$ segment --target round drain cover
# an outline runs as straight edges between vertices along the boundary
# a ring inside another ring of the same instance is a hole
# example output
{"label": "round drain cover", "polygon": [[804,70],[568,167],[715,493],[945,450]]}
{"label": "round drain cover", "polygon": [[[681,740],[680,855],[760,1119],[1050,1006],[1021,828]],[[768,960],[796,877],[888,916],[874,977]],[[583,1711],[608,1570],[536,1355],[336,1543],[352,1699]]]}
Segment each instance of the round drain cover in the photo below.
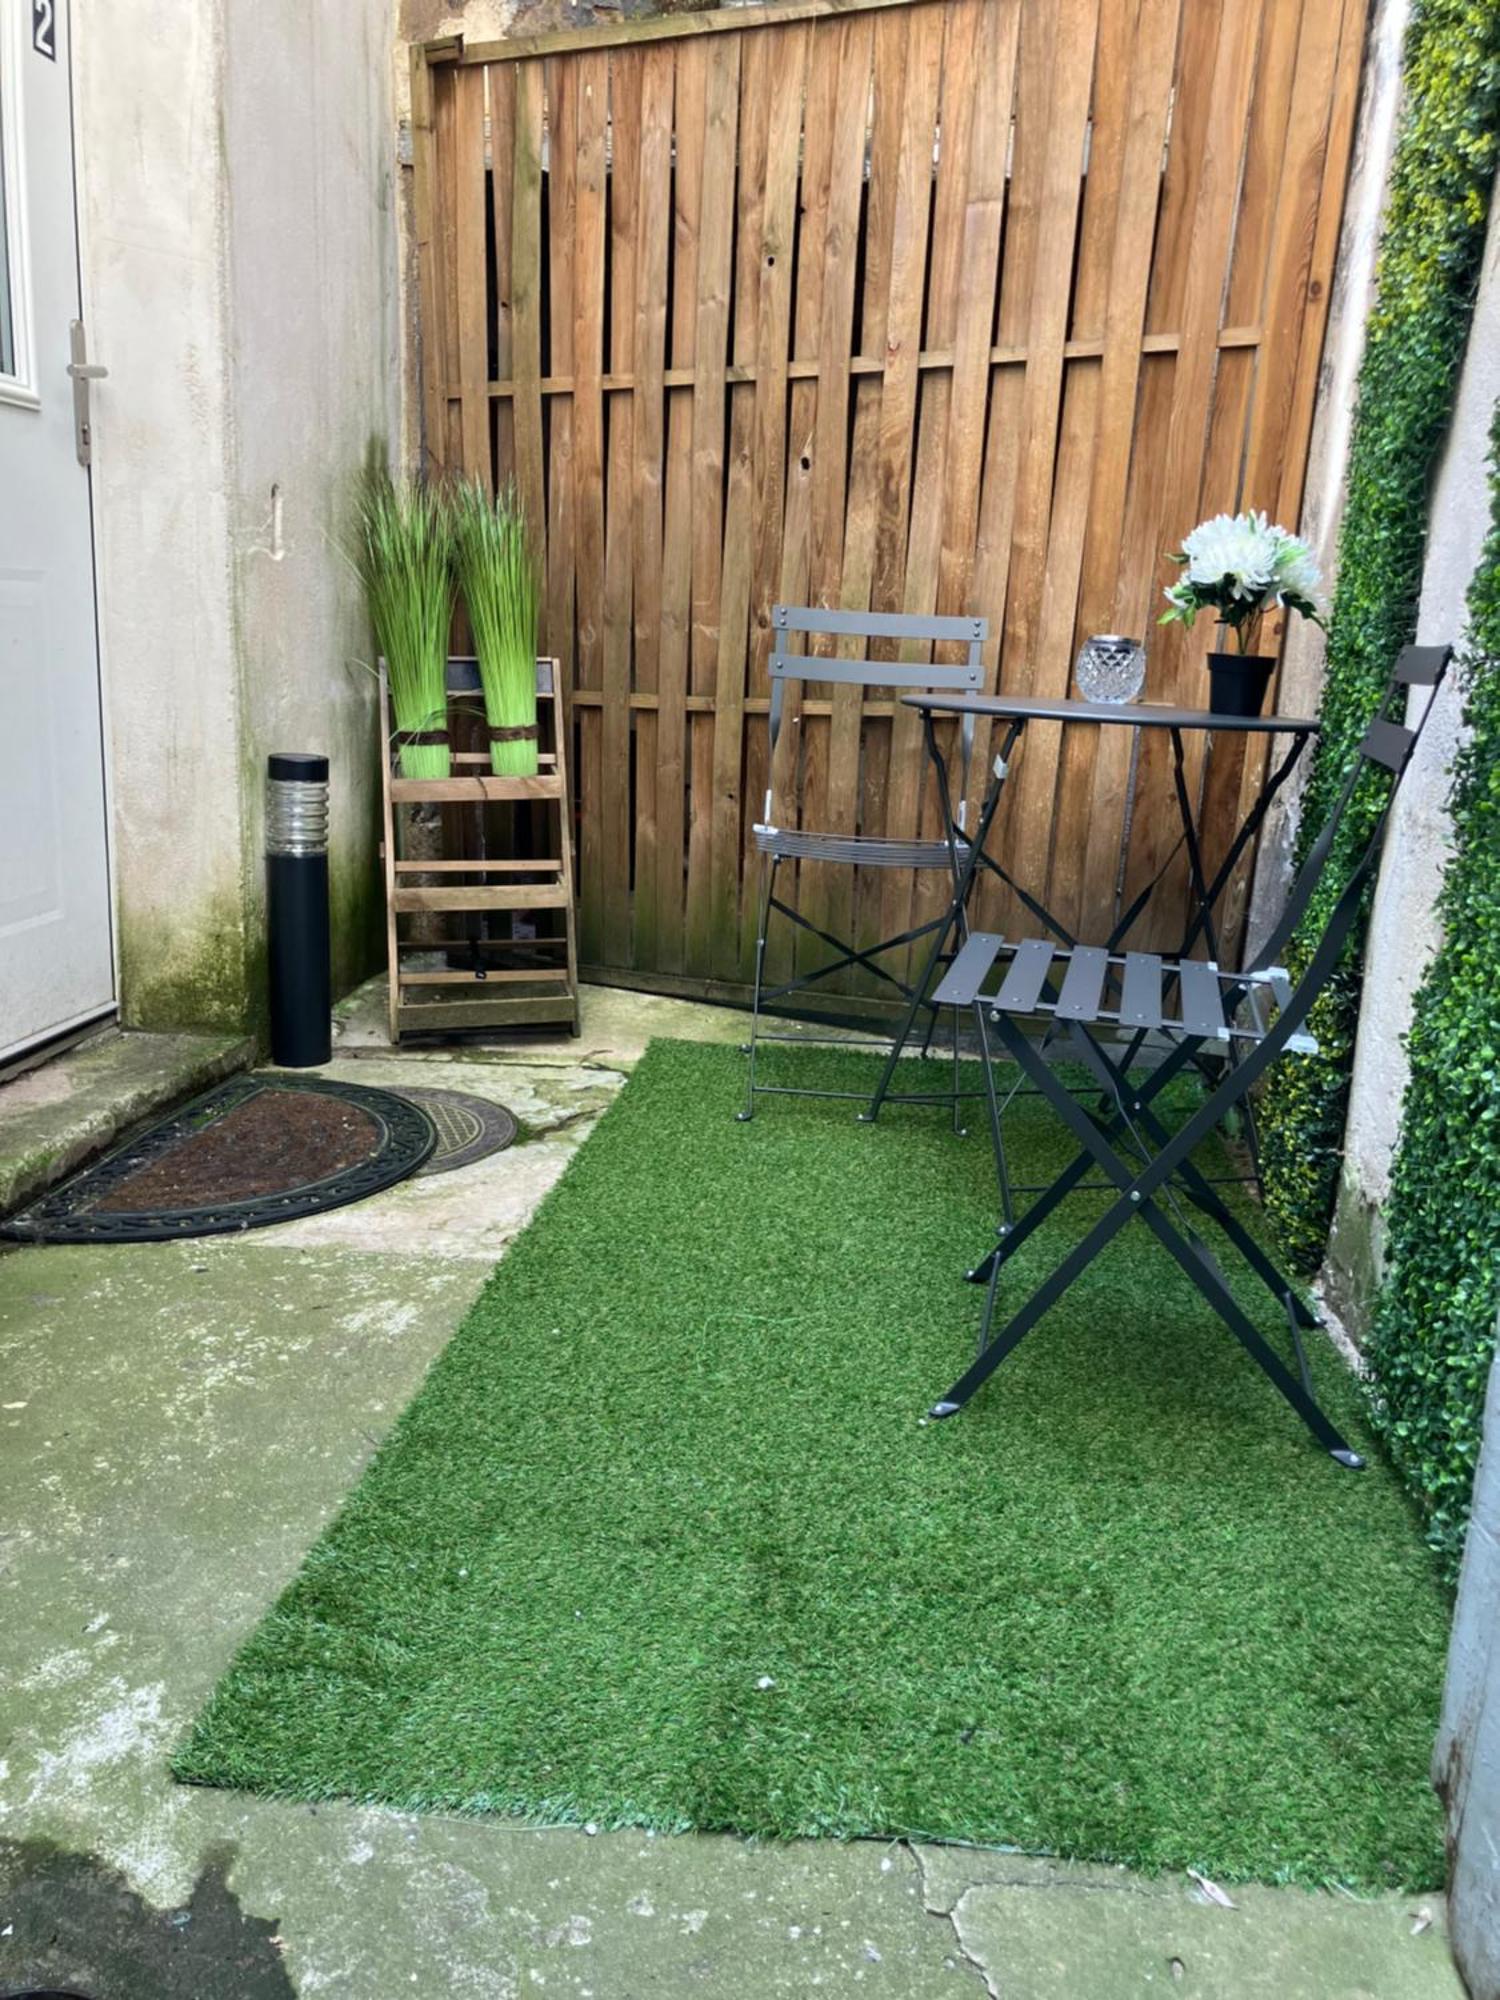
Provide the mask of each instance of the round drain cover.
{"label": "round drain cover", "polygon": [[403,1086],[392,1092],[413,1102],[428,1116],[437,1133],[437,1145],[427,1160],[417,1171],[418,1178],[457,1170],[510,1146],[518,1135],[518,1120],[505,1108],[479,1096],[441,1087]]}

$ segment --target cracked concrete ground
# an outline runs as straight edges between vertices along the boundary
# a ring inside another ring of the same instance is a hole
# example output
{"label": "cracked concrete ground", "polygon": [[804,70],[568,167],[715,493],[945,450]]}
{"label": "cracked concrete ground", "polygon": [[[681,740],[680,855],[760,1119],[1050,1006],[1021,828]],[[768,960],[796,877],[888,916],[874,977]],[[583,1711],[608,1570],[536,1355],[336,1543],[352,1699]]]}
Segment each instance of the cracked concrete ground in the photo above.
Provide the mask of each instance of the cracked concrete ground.
{"label": "cracked concrete ground", "polygon": [[391,1054],[369,991],[346,1010],[332,1072],[375,1083],[402,1078],[494,1096],[523,1120],[526,1143],[462,1172],[414,1182],[354,1208],[245,1236],[166,1245],[27,1248],[0,1256],[0,1993],[47,1985],[118,2000],[286,2000],[286,1996],[512,1996],[549,1991],[586,2000],[721,1993],[748,2000],[821,1992],[886,2000],[998,1995],[1005,2000],[1108,2000],[1137,1992],[1298,2000],[1456,2000],[1439,1898],[1350,1898],[1237,1887],[1226,1910],[1189,1881],[965,1849],[605,1834],[277,1801],[173,1785],[165,1761],[234,1650],[292,1574],[500,1256],[654,1033],[738,1041],[744,1022],[717,1010],[619,993],[588,993],[581,1040]]}

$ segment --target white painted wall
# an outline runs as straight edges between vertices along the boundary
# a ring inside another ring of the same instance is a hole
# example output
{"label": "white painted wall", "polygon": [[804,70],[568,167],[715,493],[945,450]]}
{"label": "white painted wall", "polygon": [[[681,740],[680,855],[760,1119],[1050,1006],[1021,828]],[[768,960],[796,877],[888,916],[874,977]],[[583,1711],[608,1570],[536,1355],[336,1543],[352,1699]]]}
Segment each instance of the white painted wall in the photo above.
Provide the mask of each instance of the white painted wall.
{"label": "white painted wall", "polygon": [[245,834],[253,929],[259,932],[264,755],[275,749],[312,749],[331,757],[330,867],[335,917],[335,985],[352,983],[369,967],[359,948],[383,929],[383,888],[375,866],[379,768],[371,639],[348,553],[356,476],[372,449],[383,459],[398,431],[399,378],[394,223],[396,161],[390,15],[380,0],[228,0],[223,145],[226,159],[231,429],[229,525],[234,619],[242,695],[242,741],[257,770],[247,771]]}
{"label": "white painted wall", "polygon": [[[125,1019],[146,1026],[241,1025],[260,1002],[260,787],[267,748],[324,748],[337,759],[333,870],[347,930],[358,923],[351,884],[374,875],[371,689],[348,662],[368,650],[355,584],[338,552],[339,509],[371,439],[396,433],[394,150],[390,10],[385,0],[164,0],[74,0],[78,142],[85,304],[94,352],[111,370],[95,397],[95,510]],[[338,952],[346,977],[357,971],[358,942],[346,936]],[[281,540],[271,534],[271,485],[280,486]]]}
{"label": "white painted wall", "polygon": [[1445,1685],[1440,1729],[1433,1759],[1433,1780],[1446,1805],[1450,1867],[1449,1920],[1454,1953],[1470,1993],[1478,2000],[1500,1993],[1500,1359],[1498,1355],[1490,1374],[1483,1442],[1476,1474],[1473,1510],[1467,1535]]}
{"label": "white painted wall", "polygon": [[154,999],[210,953],[226,986],[243,981],[242,862],[238,791],[238,719],[230,617],[227,470],[229,425],[224,252],[225,186],[216,110],[223,59],[222,9],[215,3],[158,8],[112,0],[73,0],[84,302],[93,356],[111,370],[94,394],[94,493],[100,623],[113,794],[112,837],[120,917],[123,996],[127,1016],[153,1013]]}
{"label": "white painted wall", "polygon": [[[1383,1215],[1408,1068],[1404,1044],[1417,987],[1441,938],[1435,905],[1449,848],[1448,775],[1459,738],[1461,699],[1455,676],[1449,677],[1402,788],[1390,824],[1367,948],[1365,985],[1345,1141],[1345,1159],[1326,1275],[1331,1299],[1357,1339],[1365,1320],[1383,1252]],[[1460,642],[1465,628],[1465,599],[1490,523],[1490,492],[1486,461],[1491,417],[1500,394],[1500,208],[1498,203],[1491,218],[1483,270],[1450,433],[1433,490],[1417,637],[1423,643]]]}

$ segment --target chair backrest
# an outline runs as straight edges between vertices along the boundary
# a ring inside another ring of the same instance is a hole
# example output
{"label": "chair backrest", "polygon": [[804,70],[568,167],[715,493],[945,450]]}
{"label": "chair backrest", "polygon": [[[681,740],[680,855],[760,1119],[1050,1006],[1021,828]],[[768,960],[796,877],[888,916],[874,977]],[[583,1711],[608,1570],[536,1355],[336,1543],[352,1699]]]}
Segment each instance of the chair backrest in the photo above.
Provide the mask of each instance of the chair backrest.
{"label": "chair backrest", "polygon": [[[1392,780],[1340,899],[1340,909],[1348,903],[1347,933],[1362,885],[1378,864],[1395,796],[1429,716],[1452,657],[1452,647],[1410,645],[1402,649],[1374,715],[1360,741],[1336,801],[1295,879],[1283,914],[1255,960],[1255,971],[1281,964],[1287,946],[1311,902],[1329,858],[1340,825],[1362,777],[1371,764],[1390,772]],[[1416,725],[1408,726],[1406,716],[1410,691],[1421,686],[1431,691]]]}
{"label": "chair backrest", "polygon": [[[932,616],[837,610],[777,604],[772,611],[774,642],[770,664],[770,774],[763,813],[767,824],[772,821],[776,746],[782,722],[786,683],[790,680],[965,693],[983,693],[984,673],[982,651],[989,634],[987,619],[969,616]],[[854,657],[811,654],[798,645],[800,635],[828,635],[837,639],[888,640],[916,646],[961,645],[967,653],[962,664],[869,658],[867,647]],[[965,716],[961,728],[962,776],[959,791],[960,801],[966,791],[974,733],[974,717]]]}

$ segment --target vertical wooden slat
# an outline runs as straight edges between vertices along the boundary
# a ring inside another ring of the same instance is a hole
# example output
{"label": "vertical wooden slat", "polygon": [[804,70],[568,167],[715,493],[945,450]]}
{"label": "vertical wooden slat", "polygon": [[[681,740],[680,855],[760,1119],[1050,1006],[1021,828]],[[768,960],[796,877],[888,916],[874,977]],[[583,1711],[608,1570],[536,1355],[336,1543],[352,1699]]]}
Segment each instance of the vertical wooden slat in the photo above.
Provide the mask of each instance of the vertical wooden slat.
{"label": "vertical wooden slat", "polygon": [[[633,391],[612,394],[607,411],[604,583],[602,795],[603,838],[604,950],[606,964],[624,967],[632,963],[631,653],[634,568],[631,509],[635,414]],[[643,49],[621,49],[612,52],[610,83],[611,164],[609,177],[610,369],[617,375],[632,375],[635,343],[635,251],[640,159]]]}
{"label": "vertical wooden slat", "polygon": [[[683,386],[668,395],[663,541],[662,600],[656,752],[656,822],[657,856],[656,909],[657,965],[663,972],[678,973],[683,969],[686,926],[686,805],[688,722],[686,708],[692,609],[692,486],[695,389]],[[708,51],[701,42],[687,42],[677,52],[674,119],[676,149],[673,182],[673,248],[670,349],[673,368],[692,370],[696,349]]]}
{"label": "vertical wooden slat", "polygon": [[[760,191],[754,226],[743,233],[736,288],[735,356],[754,362],[755,387],[737,390],[725,545],[729,578],[725,638],[731,646],[741,645],[741,564],[748,559],[748,643],[743,670],[746,695],[767,698],[772,606],[779,596],[787,464],[788,363],[801,137],[809,30],[791,25],[767,45],[779,86],[767,105],[761,92],[747,92],[747,109],[756,113],[746,137],[747,182]],[[745,779],[740,836],[742,853],[751,851],[750,830],[761,815],[770,778],[769,717],[745,730]],[[745,863],[738,946],[741,974],[752,973],[760,871]],[[778,937],[772,962],[778,977],[787,961],[786,939]],[[779,770],[788,769],[784,750]]]}
{"label": "vertical wooden slat", "polygon": [[[838,41],[838,88],[832,141],[821,326],[818,347],[818,399],[813,446],[808,601],[828,608],[841,600],[851,412],[850,356],[854,330],[854,298],[871,99],[872,18],[866,14],[842,23]],[[823,740],[826,769],[825,828],[852,833],[856,820],[862,701],[858,686],[832,685],[832,713]],[[821,910],[833,935],[848,937],[852,923],[854,882],[852,869],[826,870]]]}
{"label": "vertical wooden slat", "polygon": [[[932,442],[919,452],[906,597],[908,608],[953,613],[986,611],[974,594],[980,487],[991,365],[990,357],[1021,10],[1002,1],[979,10],[973,56],[972,108],[967,122],[944,115],[944,143],[967,148],[967,161],[954,160],[951,181],[940,178],[933,275],[955,292],[952,308],[929,304],[929,340],[953,342],[952,377],[928,385],[920,423]],[[936,871],[916,878],[912,915],[923,922],[939,915],[948,884]],[[918,820],[914,830],[934,838],[941,830],[938,803],[929,773],[917,764]],[[898,821],[907,809],[898,776],[893,817]],[[963,213],[950,219],[949,205],[956,207],[962,191]],[[956,250],[956,271],[945,269]]]}
{"label": "vertical wooden slat", "polygon": [[[551,149],[548,181],[549,373],[572,377],[575,303],[573,263],[576,234],[577,64],[555,58],[547,67],[547,94]],[[575,672],[574,627],[576,561],[574,534],[573,409],[571,396],[555,398],[550,409],[545,615],[542,646],[559,660],[565,714],[570,716]]]}
{"label": "vertical wooden slat", "polygon": [[444,385],[444,400],[438,415],[438,436],[428,444],[436,469],[459,470],[463,464],[458,294],[458,224],[463,153],[458,134],[459,89],[457,73],[446,66],[432,76],[435,179],[434,272],[441,289],[436,329],[442,344],[439,375]]}
{"label": "vertical wooden slat", "polygon": [[[1058,0],[1050,67],[1049,122],[1034,138],[1045,147],[1036,217],[1034,261],[1028,314],[1026,378],[1002,664],[1003,684],[1024,692],[1056,680],[1056,662],[1039,657],[1047,560],[1053,513],[1054,454],[1063,402],[1063,352],[1069,308],[1073,244],[1078,221],[1084,144],[1099,0]],[[1050,804],[1058,731],[1029,729],[1025,750],[1012,780],[1005,848],[1019,881],[1042,884],[1051,844]],[[1075,530],[1059,509],[1066,533]],[[1049,640],[1056,628],[1055,620],[1044,629]]]}
{"label": "vertical wooden slat", "polygon": [[[927,7],[913,20],[896,194],[886,350],[887,365],[877,444],[878,497],[873,605],[882,611],[909,609],[925,595],[925,579],[910,577],[912,527],[918,504],[935,505],[937,397],[927,397],[918,366],[923,340],[929,259],[937,294],[939,267],[933,156],[940,114],[944,120],[938,169],[949,190],[942,218],[950,239],[962,228],[957,190],[967,186],[967,144],[961,157],[958,131],[968,120],[948,114],[959,99],[958,79],[948,62],[956,47],[972,48],[972,21],[961,14],[956,36],[949,35],[948,9]],[[911,837],[916,831],[917,804],[924,781],[922,731],[914,712],[898,705],[893,714],[884,798],[884,833],[897,838]],[[911,877],[883,870],[879,885],[878,933],[889,937],[907,928],[913,891]],[[923,494],[919,503],[914,478],[919,449],[918,406],[933,422]],[[941,259],[945,287],[954,279],[957,250]],[[938,319],[951,318],[956,301],[946,294],[937,304]]]}
{"label": "vertical wooden slat", "polygon": [[[515,133],[516,82],[515,65],[488,69],[489,152],[492,164],[491,237],[491,266],[494,276],[494,358],[500,379],[510,378],[513,369],[512,310],[514,200],[511,187],[515,161]],[[504,489],[515,477],[514,411],[511,398],[500,399],[494,418],[496,486]]]}
{"label": "vertical wooden slat", "polygon": [[[609,80],[608,58],[601,53],[580,57],[577,68],[573,360],[574,521],[577,552],[576,594],[577,614],[576,687],[596,692],[603,687],[604,583],[604,420],[602,391],[607,210],[606,151]],[[585,963],[601,963],[604,955],[604,851],[603,713],[590,705],[579,712],[581,834],[580,843],[580,945]]]}
{"label": "vertical wooden slat", "polygon": [[[632,478],[634,687],[641,692],[658,692],[662,605],[666,337],[671,195],[675,51],[669,42],[647,48],[642,65],[641,139],[635,249],[634,421]],[[657,753],[658,713],[643,709],[635,718],[636,781],[633,962],[660,963]]]}
{"label": "vertical wooden slat", "polygon": [[[754,309],[743,293],[764,183],[766,114],[772,82],[765,46],[751,42],[741,105],[738,38],[711,53],[707,88],[701,230],[698,270],[697,357],[694,405],[692,682],[695,693],[714,693],[714,715],[694,718],[687,921],[689,963],[706,971],[728,953],[739,879],[738,713],[743,701],[744,591],[739,578],[749,527],[740,498],[747,485],[749,400],[741,391],[731,405],[729,484],[725,493],[725,371],[729,331],[730,287],[737,245],[741,255],[734,333],[736,358],[748,350]],[[740,150],[738,232],[736,236],[736,145]]]}
{"label": "vertical wooden slat", "polygon": [[941,71],[943,20],[940,6],[923,6],[912,18],[905,76],[905,90],[894,213],[882,395],[877,440],[877,512],[872,607],[886,612],[900,610],[903,598],[920,349],[932,197],[932,161]]}
{"label": "vertical wooden slat", "polygon": [[515,65],[514,158],[512,193],[511,297],[514,448],[516,494],[535,548],[541,549],[546,520],[543,469],[543,432],[540,390],[542,290],[541,156],[544,112],[544,75],[540,60]]}
{"label": "vertical wooden slat", "polygon": [[[1345,0],[1326,137],[1320,158],[1320,193],[1310,252],[1301,288],[1296,364],[1277,449],[1280,473],[1275,499],[1265,501],[1279,521],[1293,525],[1299,520],[1315,399],[1343,211],[1348,164],[1353,139],[1368,10],[1367,0]],[[1247,856],[1226,889],[1220,939],[1226,961],[1237,964],[1253,870],[1253,856]],[[1270,745],[1260,742],[1248,747],[1237,814],[1247,812],[1263,781]],[[1268,491],[1252,435],[1246,472],[1246,494]],[[1268,622],[1267,647],[1280,647],[1285,621],[1277,618]],[[1263,352],[1271,353],[1277,309],[1274,304],[1267,312]],[[1216,824],[1210,835],[1220,845],[1226,836]]]}
{"label": "vertical wooden slat", "polygon": [[[1090,247],[1090,284],[1075,302],[1075,327],[1081,338],[1102,332],[1096,434],[1075,638],[1108,631],[1130,631],[1135,605],[1121,589],[1126,500],[1141,367],[1141,352],[1152,242],[1161,194],[1161,164],[1181,0],[1139,0],[1121,70],[1131,86],[1119,135],[1112,210],[1094,181],[1092,153],[1085,218],[1098,232]],[[1058,912],[1072,928],[1083,923],[1085,907],[1104,911],[1112,901],[1131,741],[1123,730],[1077,731],[1065,736],[1059,793],[1067,818],[1052,864]],[[1098,71],[1120,60],[1102,39]],[[1102,299],[1094,288],[1093,269],[1102,262],[1106,273]]]}
{"label": "vertical wooden slat", "polygon": [[[854,337],[861,355],[880,355],[886,346],[904,96],[911,12],[906,10],[883,13],[874,24],[871,127],[863,230],[864,262],[860,325]],[[865,610],[871,605],[878,501],[877,454],[883,384],[880,375],[868,375],[854,383],[839,603],[847,610]],[[831,807],[850,829],[876,833],[884,829],[889,768],[889,724],[864,720],[862,701],[848,698],[834,719],[830,755]],[[880,870],[849,871],[848,893],[837,901],[836,912],[864,939],[877,935],[881,891]],[[882,983],[873,971],[853,975],[855,990],[876,991]]]}
{"label": "vertical wooden slat", "polygon": [[447,382],[444,361],[445,336],[442,321],[442,221],[437,209],[439,200],[432,71],[421,48],[413,48],[411,59],[411,116],[413,140],[413,183],[414,225],[419,274],[423,428],[426,464],[434,469],[442,465],[446,439]]}
{"label": "vertical wooden slat", "polygon": [[[1224,0],[1207,92],[1209,108],[1196,169],[1191,222],[1172,247],[1187,268],[1168,287],[1181,298],[1181,326],[1173,379],[1172,404],[1163,444],[1163,517],[1158,527],[1160,552],[1174,547],[1199,518],[1219,326],[1245,142],[1260,12],[1254,0]],[[1162,810],[1137,814],[1130,864],[1129,889],[1155,876],[1176,837],[1177,816],[1171,805],[1170,746],[1148,731],[1141,747],[1140,785],[1147,800],[1161,800]],[[1194,703],[1212,633],[1173,626],[1161,631],[1156,649],[1156,691],[1161,699]],[[1174,946],[1181,928],[1185,856],[1179,854],[1138,941]],[[1190,797],[1196,790],[1202,742],[1196,735],[1188,744]],[[1158,591],[1170,578],[1164,556],[1157,564]]]}

